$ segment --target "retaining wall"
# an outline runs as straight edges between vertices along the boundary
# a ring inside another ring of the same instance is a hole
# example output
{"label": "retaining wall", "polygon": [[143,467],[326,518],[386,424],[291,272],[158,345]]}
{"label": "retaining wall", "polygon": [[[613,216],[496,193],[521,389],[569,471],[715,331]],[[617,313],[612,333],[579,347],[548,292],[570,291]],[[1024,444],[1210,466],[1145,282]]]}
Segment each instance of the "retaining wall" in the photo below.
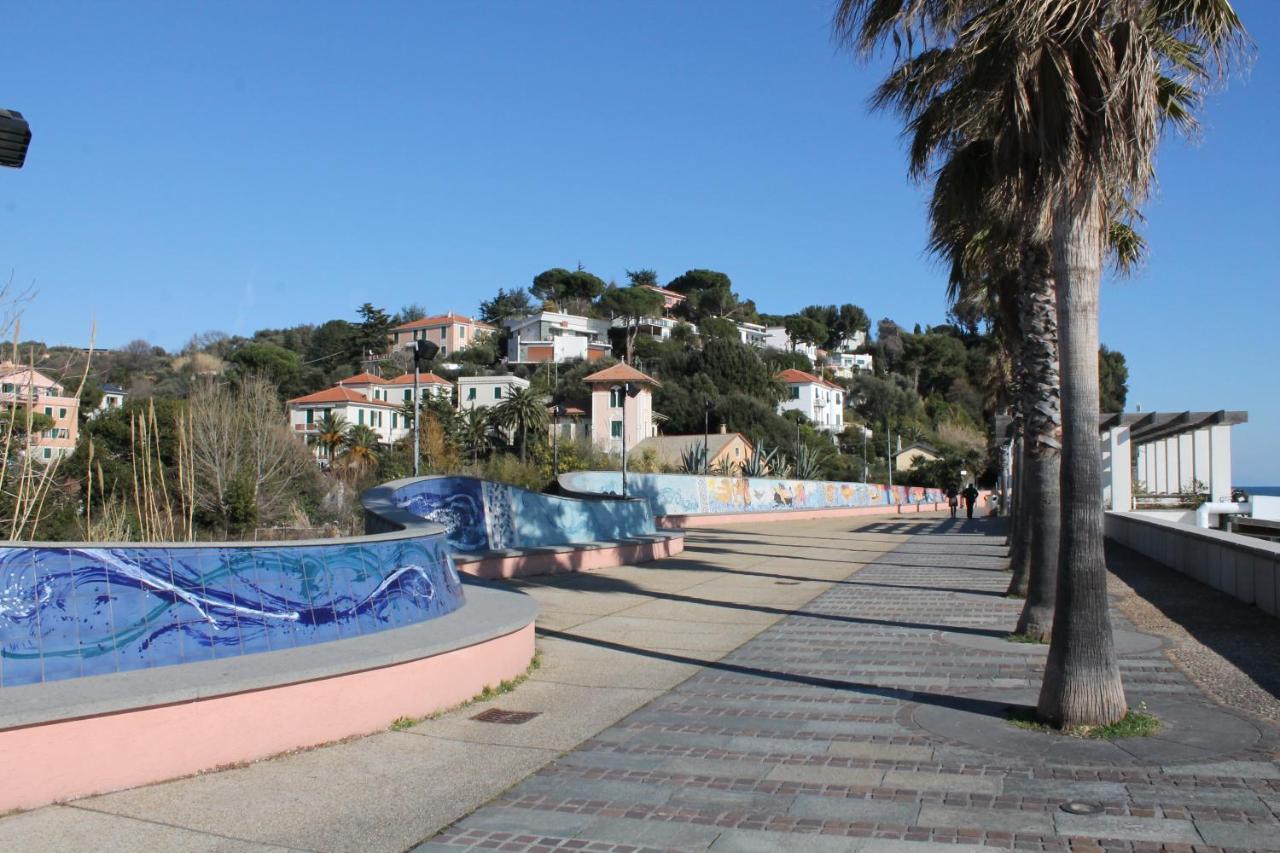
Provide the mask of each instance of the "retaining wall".
{"label": "retaining wall", "polygon": [[1280,544],[1216,530],[1207,530],[1157,517],[1138,513],[1108,512],[1106,516],[1106,533],[1107,537],[1158,562],[1249,604],[1253,604],[1270,614],[1280,616]]}
{"label": "retaining wall", "polygon": [[[646,499],[655,517],[694,520],[699,516],[724,516],[768,514],[791,517],[790,513],[805,513],[807,517],[843,514],[866,514],[874,512],[896,512],[898,508],[936,508],[946,500],[941,489],[842,482],[730,477],[707,477],[695,475],[629,473],[627,477],[628,495]],[[619,495],[622,487],[621,472],[596,472],[563,473],[558,480],[562,488],[574,494]]]}

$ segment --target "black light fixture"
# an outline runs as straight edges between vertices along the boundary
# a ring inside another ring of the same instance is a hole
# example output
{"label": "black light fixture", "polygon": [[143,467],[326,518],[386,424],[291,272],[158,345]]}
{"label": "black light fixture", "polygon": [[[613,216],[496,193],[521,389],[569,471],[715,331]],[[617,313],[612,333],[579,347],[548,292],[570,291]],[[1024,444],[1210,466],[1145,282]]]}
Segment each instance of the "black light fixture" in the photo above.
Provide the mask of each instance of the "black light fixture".
{"label": "black light fixture", "polygon": [[19,168],[23,166],[31,139],[31,133],[29,125],[20,112],[0,108],[0,166]]}

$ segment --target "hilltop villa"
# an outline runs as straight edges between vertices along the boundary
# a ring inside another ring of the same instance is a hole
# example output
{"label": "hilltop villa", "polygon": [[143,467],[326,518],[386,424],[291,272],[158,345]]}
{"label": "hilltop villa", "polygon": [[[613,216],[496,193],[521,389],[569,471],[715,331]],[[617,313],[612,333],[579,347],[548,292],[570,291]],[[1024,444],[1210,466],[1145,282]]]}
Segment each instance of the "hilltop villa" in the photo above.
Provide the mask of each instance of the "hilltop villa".
{"label": "hilltop villa", "polygon": [[431,316],[397,325],[392,329],[391,342],[394,347],[408,347],[418,340],[426,340],[439,345],[441,355],[449,355],[468,346],[478,339],[498,330],[494,326],[451,311],[446,314]]}
{"label": "hilltop villa", "polygon": [[844,431],[844,388],[820,377],[795,369],[787,369],[777,374],[777,378],[787,387],[787,394],[778,406],[778,412],[799,411],[811,422],[816,429],[836,435]]}

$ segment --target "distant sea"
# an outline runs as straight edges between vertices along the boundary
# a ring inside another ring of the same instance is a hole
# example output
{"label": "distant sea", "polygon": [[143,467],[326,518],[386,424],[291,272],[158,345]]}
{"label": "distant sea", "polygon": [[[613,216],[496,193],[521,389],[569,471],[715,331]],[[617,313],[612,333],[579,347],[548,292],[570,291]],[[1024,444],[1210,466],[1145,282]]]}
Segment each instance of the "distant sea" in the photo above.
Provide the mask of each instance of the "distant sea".
{"label": "distant sea", "polygon": [[1270,496],[1280,496],[1280,486],[1237,486],[1233,488],[1241,489],[1251,495]]}

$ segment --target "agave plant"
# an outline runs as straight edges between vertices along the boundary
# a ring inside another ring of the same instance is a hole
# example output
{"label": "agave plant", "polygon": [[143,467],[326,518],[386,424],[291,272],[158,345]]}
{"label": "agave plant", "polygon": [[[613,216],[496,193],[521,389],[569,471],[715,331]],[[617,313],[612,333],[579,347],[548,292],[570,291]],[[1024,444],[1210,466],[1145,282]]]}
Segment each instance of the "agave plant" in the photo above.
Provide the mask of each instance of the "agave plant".
{"label": "agave plant", "polygon": [[681,452],[681,459],[679,471],[686,474],[703,474],[706,469],[706,455],[705,448],[700,444],[691,444]]}
{"label": "agave plant", "polygon": [[736,467],[734,463],[728,460],[721,460],[709,469],[709,475],[720,477],[730,477],[735,476],[736,471]]}
{"label": "agave plant", "polygon": [[794,467],[794,475],[796,479],[805,480],[815,480],[820,478],[823,459],[823,454],[809,445],[800,445],[797,449]]}
{"label": "agave plant", "polygon": [[755,452],[748,457],[741,466],[741,472],[744,477],[762,477],[767,475],[769,471],[769,462],[772,456],[762,448],[757,448]]}

